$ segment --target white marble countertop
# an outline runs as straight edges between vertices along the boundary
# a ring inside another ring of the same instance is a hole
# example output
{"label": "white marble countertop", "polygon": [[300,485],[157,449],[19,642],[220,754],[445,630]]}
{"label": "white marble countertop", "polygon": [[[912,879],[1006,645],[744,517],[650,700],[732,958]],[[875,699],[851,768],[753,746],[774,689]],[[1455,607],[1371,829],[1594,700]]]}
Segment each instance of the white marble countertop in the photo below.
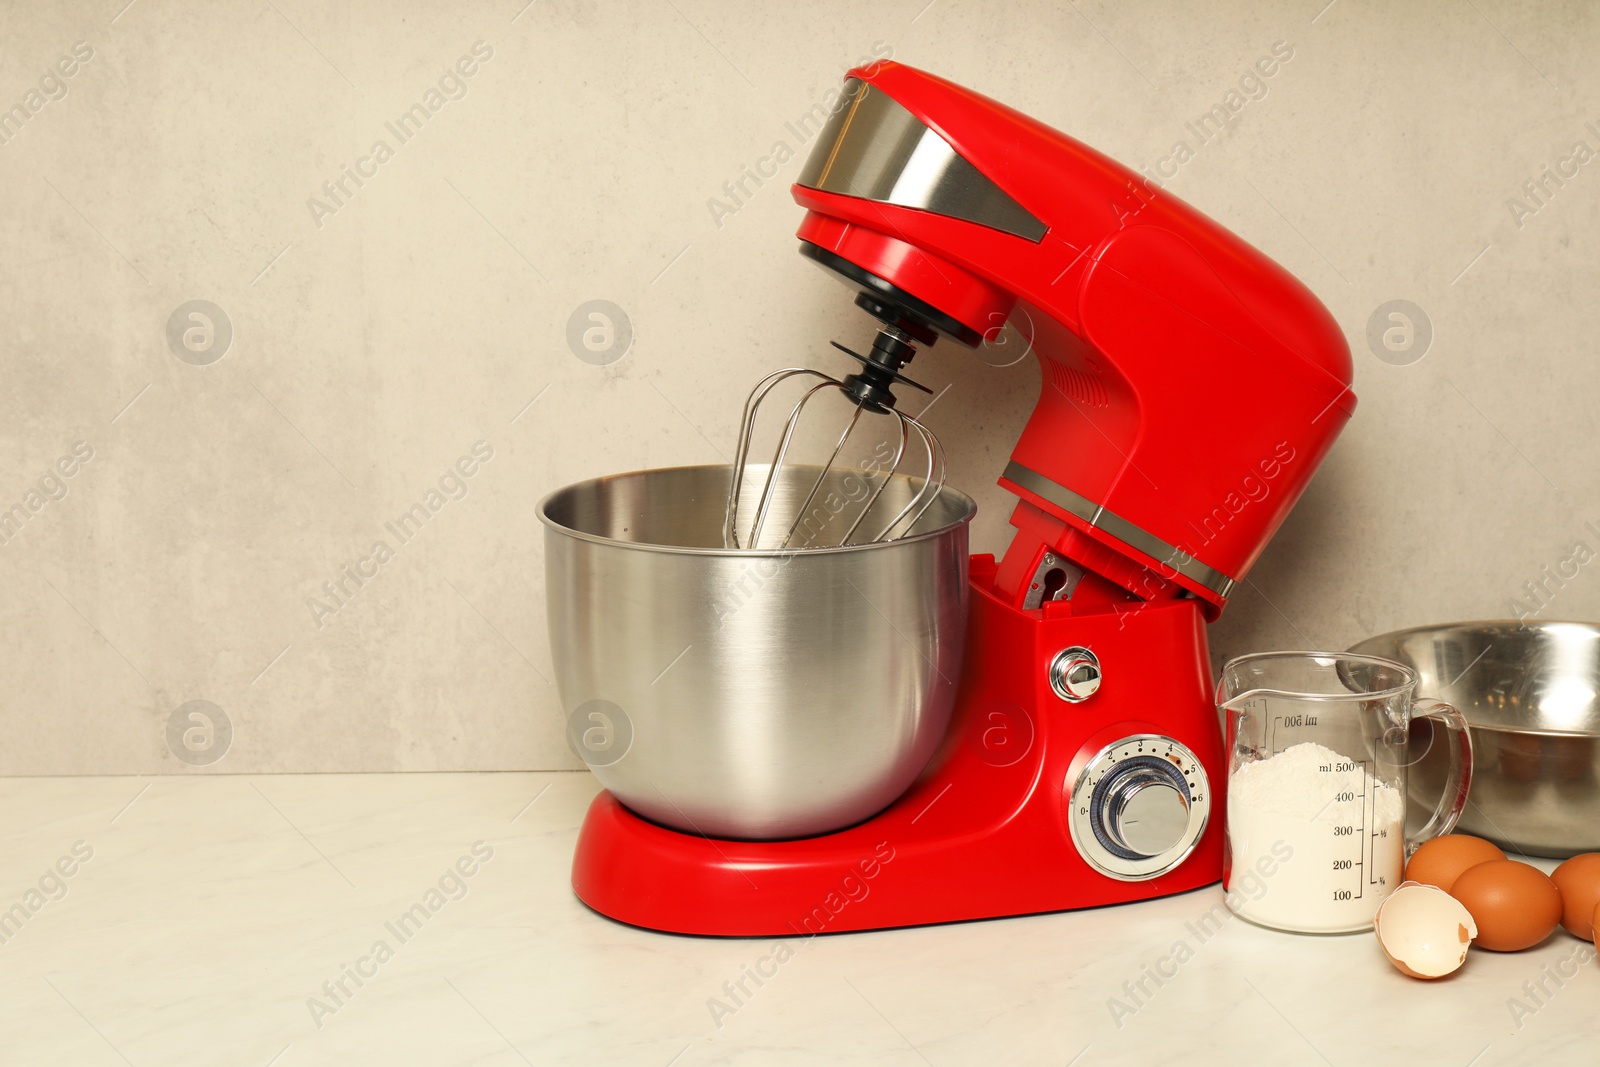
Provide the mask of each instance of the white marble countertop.
{"label": "white marble countertop", "polygon": [[[777,942],[699,939],[652,934],[601,919],[574,899],[566,877],[577,828],[597,785],[587,773],[23,779],[0,780],[0,911],[12,916],[0,929],[0,1063],[77,1065],[586,1064],[692,1067],[704,1064],[1060,1064],[1135,1063],[1408,1064],[1595,1063],[1600,1042],[1600,968],[1589,962],[1568,978],[1582,943],[1559,932],[1539,948],[1512,956],[1475,951],[1454,979],[1422,984],[1393,972],[1370,935],[1313,938],[1274,933],[1234,920],[1203,940],[1194,924],[1222,900],[1216,887],[1174,898],[1095,911]],[[778,973],[730,1012],[724,984],[780,950]],[[391,924],[442,884],[437,911],[399,938]]]}

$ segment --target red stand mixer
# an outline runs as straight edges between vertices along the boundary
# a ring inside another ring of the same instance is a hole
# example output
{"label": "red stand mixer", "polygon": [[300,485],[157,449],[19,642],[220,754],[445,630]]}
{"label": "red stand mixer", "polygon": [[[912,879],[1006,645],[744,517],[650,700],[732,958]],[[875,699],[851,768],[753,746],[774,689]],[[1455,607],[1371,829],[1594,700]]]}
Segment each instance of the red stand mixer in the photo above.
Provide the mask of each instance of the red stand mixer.
{"label": "red stand mixer", "polygon": [[[601,914],[649,929],[706,935],[791,935],[903,926],[1090,907],[1161,896],[1215,883],[1223,874],[1222,794],[1225,772],[1205,631],[1297,500],[1354,408],[1348,347],[1329,313],[1306,288],[1259,251],[1125,167],[1002,104],[910,67],[890,62],[854,70],[792,193],[807,213],[798,230],[802,253],[846,280],[882,328],[858,372],[840,381],[816,374],[868,412],[895,414],[893,390],[917,348],[943,335],[973,347],[1010,321],[1028,342],[1044,373],[1039,401],[999,481],[1019,499],[1011,521],[1017,532],[1003,558],[970,558],[965,652],[943,741],[914,784],[875,815],[842,829],[786,840],[738,840],[658,825],[601,792],[582,826],[571,878],[578,897]],[[901,511],[909,524],[942,486],[942,457],[930,433],[919,492]],[[900,415],[901,447],[924,440],[920,421]]]}

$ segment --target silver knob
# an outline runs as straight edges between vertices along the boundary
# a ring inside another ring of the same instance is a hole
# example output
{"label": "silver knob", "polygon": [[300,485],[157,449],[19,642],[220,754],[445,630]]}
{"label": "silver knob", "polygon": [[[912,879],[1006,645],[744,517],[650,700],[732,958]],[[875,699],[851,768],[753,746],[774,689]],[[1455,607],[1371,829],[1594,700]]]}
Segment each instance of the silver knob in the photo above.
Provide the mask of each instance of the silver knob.
{"label": "silver knob", "polygon": [[1051,688],[1062,700],[1072,703],[1078,703],[1088,699],[1096,693],[1101,684],[1102,674],[1100,663],[1092,651],[1079,645],[1064,649],[1055,655],[1050,665],[1048,674]]}
{"label": "silver knob", "polygon": [[1106,802],[1105,826],[1123,847],[1140,857],[1153,857],[1167,851],[1183,838],[1190,822],[1189,804],[1184,794],[1163,776],[1149,771],[1135,770],[1113,785]]}
{"label": "silver knob", "polygon": [[1070,789],[1069,826],[1073,842],[1082,858],[1101,873],[1117,880],[1136,881],[1155,878],[1179,866],[1193,853],[1207,825],[1211,806],[1209,780],[1204,767],[1188,747],[1165,734],[1130,734],[1096,751],[1066,783]]}

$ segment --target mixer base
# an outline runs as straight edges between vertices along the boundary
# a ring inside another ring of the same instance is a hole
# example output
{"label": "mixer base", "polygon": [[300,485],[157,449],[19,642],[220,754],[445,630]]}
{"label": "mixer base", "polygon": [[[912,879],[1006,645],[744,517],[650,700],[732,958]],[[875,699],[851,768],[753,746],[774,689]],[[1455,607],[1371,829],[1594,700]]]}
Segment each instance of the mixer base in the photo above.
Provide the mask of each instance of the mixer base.
{"label": "mixer base", "polygon": [[[640,819],[604,791],[592,803],[580,833],[571,877],[576,895],[590,907],[615,920],[658,931],[720,936],[797,936],[940,923],[1093,907],[1164,896],[1215,883],[1222,877],[1222,752],[1201,610],[1194,599],[1149,603],[1136,610],[1073,615],[1052,604],[1044,612],[1015,609],[993,593],[993,557],[972,557],[968,666],[947,740],[923,777],[889,808],[861,824],[824,836],[788,841],[728,841],[682,833]],[[1206,799],[1212,814],[1192,852],[1168,872],[1143,881],[1107,876],[1084,859],[1070,835],[1069,809],[1074,781],[1090,756],[1122,738],[1152,734],[1175,738],[1196,755],[1217,792]],[[1092,647],[1105,671],[1102,690],[1083,704],[1068,704],[1051,693],[1046,668],[1059,649],[1072,646]]]}

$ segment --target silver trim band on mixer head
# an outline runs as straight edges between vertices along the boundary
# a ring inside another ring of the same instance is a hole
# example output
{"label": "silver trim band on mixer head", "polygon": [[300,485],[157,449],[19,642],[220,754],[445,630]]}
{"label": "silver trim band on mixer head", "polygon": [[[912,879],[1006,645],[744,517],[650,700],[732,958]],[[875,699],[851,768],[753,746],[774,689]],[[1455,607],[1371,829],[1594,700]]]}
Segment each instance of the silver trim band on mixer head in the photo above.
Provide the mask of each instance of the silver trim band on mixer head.
{"label": "silver trim band on mixer head", "polygon": [[1048,228],[957,152],[943,138],[887,94],[857,79],[848,79],[844,91],[797,180],[797,184],[823,191],[927,211],[979,224],[1036,242],[1040,241]]}
{"label": "silver trim band on mixer head", "polygon": [[1236,584],[1236,580],[1202,562],[1104,507],[1012,459],[1004,470],[1003,477],[1083,520],[1091,527],[1101,530],[1152,558],[1221,597],[1227,598]]}

